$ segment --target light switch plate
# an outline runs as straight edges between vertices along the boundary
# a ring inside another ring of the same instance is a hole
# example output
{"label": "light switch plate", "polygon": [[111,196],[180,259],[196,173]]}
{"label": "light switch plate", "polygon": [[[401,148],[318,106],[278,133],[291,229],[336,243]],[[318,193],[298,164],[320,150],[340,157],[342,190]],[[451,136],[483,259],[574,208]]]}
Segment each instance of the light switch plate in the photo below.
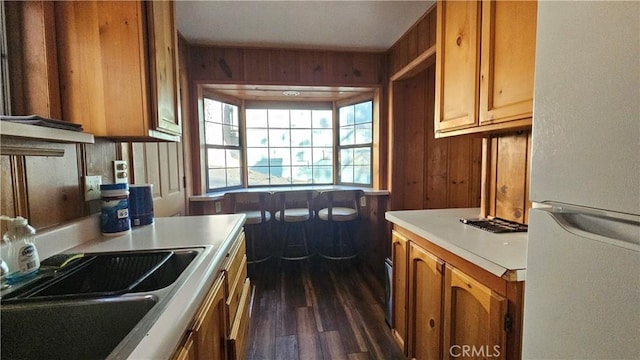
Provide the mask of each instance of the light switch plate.
{"label": "light switch plate", "polygon": [[114,173],[114,177],[115,183],[128,183],[128,166],[126,161],[120,160],[115,160],[114,162],[113,160]]}
{"label": "light switch plate", "polygon": [[101,198],[100,186],[102,183],[102,177],[99,175],[95,176],[84,176],[84,198],[85,202],[96,200]]}

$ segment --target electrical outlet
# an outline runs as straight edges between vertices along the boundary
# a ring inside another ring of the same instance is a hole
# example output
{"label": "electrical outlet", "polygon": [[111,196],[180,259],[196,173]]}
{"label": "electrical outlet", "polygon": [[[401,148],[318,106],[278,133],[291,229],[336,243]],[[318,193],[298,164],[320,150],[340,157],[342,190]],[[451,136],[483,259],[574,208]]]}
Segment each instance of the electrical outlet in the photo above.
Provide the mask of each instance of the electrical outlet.
{"label": "electrical outlet", "polygon": [[219,202],[215,202],[215,211],[216,213],[220,213],[221,211],[221,202],[217,201]]}
{"label": "electrical outlet", "polygon": [[360,207],[366,207],[366,197],[364,196],[363,195],[360,199]]}
{"label": "electrical outlet", "polygon": [[114,177],[115,183],[128,183],[128,166],[126,161],[120,160],[115,160],[114,162],[113,160],[114,173]]}
{"label": "electrical outlet", "polygon": [[98,176],[84,176],[84,198],[85,202],[100,199],[101,195],[100,186],[102,183],[102,178],[99,174]]}

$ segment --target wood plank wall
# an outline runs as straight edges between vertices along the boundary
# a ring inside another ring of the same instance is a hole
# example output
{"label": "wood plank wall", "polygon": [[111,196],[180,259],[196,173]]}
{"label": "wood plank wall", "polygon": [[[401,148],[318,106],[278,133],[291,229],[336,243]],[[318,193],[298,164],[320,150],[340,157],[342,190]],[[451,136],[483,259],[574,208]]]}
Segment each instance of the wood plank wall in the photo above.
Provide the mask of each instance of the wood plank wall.
{"label": "wood plank wall", "polygon": [[435,67],[431,66],[409,79],[394,82],[393,89],[393,156],[391,167],[392,186],[391,193],[391,209],[412,209],[464,207],[476,207],[480,205],[482,150],[482,138],[465,136],[438,139],[434,138],[434,124],[433,119],[435,92]]}
{"label": "wood plank wall", "polygon": [[387,52],[389,60],[389,74],[396,74],[420,55],[436,44],[436,5],[434,4]]}
{"label": "wood plank wall", "polygon": [[190,46],[190,60],[189,73],[192,81],[199,83],[261,84],[278,85],[330,86],[381,86],[385,75],[385,57],[383,53],[369,52],[322,51],[308,50],[256,48],[248,48],[209,46]]}
{"label": "wood plank wall", "polygon": [[528,223],[528,216],[531,205],[529,195],[532,135],[530,130],[513,134],[507,134],[487,139],[484,150],[487,161],[487,192],[486,196],[488,200],[483,206],[487,214],[522,223]]}

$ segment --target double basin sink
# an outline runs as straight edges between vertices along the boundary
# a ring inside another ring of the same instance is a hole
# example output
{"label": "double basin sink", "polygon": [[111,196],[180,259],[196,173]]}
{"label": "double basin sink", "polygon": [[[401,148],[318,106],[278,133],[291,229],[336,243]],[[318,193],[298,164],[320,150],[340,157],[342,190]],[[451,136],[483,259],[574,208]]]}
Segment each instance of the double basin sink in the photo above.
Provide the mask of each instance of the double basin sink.
{"label": "double basin sink", "polygon": [[84,359],[126,358],[157,320],[180,285],[194,269],[194,261],[205,248],[187,248],[162,250],[85,254],[60,266],[46,266],[46,259],[38,276],[30,281],[20,284],[2,292],[0,315],[2,359],[49,358]]}

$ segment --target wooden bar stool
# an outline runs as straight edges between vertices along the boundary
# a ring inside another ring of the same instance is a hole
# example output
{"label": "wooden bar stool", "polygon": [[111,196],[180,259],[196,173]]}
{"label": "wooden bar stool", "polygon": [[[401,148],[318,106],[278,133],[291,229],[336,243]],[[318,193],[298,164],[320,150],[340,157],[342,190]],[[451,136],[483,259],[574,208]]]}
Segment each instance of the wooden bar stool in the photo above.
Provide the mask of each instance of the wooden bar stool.
{"label": "wooden bar stool", "polygon": [[312,256],[313,252],[309,245],[306,226],[314,217],[314,212],[312,208],[312,202],[317,192],[310,190],[295,190],[278,192],[274,194],[278,204],[274,218],[283,225],[284,230],[282,231],[283,243],[280,258],[287,260],[299,260],[306,259]]}
{"label": "wooden bar stool", "polygon": [[271,213],[266,209],[270,198],[271,194],[267,192],[233,192],[225,194],[224,201],[231,213],[244,213],[246,216],[245,228],[246,232],[246,240],[247,262],[249,264],[262,262],[272,258],[271,241],[271,232],[268,224],[271,219]]}
{"label": "wooden bar stool", "polygon": [[335,260],[350,259],[356,257],[359,251],[356,241],[350,228],[354,226],[359,217],[360,203],[360,198],[364,195],[362,190],[330,190],[321,192],[317,199],[318,205],[324,207],[318,213],[318,219],[328,222],[328,229],[324,230],[325,238],[330,241],[320,241],[318,245],[318,251],[321,257]]}

